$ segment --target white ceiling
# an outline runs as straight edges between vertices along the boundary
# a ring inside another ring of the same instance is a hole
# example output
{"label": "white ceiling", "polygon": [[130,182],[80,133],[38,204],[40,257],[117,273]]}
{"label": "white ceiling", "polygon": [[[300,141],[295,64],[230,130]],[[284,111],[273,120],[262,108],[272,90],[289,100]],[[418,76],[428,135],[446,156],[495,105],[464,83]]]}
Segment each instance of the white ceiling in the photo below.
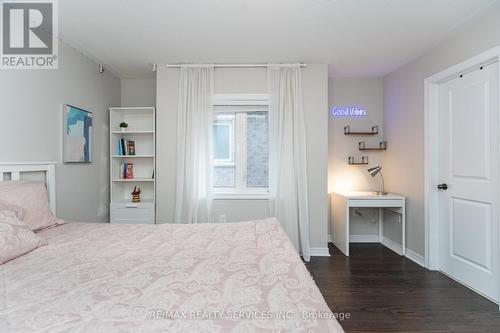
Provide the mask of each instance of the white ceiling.
{"label": "white ceiling", "polygon": [[459,25],[486,8],[495,0],[142,0],[60,0],[60,37],[66,42],[101,62],[122,78],[150,77],[153,63],[251,63],[282,62],[329,63],[331,76],[383,75],[403,65],[437,44]]}

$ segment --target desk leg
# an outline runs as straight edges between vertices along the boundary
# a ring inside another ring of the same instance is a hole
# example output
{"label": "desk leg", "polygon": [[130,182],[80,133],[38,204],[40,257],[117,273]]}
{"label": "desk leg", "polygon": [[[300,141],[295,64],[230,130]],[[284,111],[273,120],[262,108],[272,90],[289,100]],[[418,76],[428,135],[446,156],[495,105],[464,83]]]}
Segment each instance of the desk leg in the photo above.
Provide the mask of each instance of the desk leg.
{"label": "desk leg", "polygon": [[344,252],[346,256],[349,256],[350,240],[350,207],[348,203],[346,206],[345,215],[346,213],[346,219],[345,230],[346,228],[345,235],[346,243],[345,248],[345,252]]}
{"label": "desk leg", "polygon": [[405,256],[406,252],[406,236],[405,238],[406,232],[406,224],[405,203],[405,199],[403,202],[403,205],[401,209],[401,218],[402,240],[402,255]]}
{"label": "desk leg", "polygon": [[333,201],[332,205],[333,209],[332,230],[332,242],[344,255],[349,256],[349,201],[344,197],[339,195],[333,194]]}
{"label": "desk leg", "polygon": [[383,208],[378,208],[378,219],[379,239],[379,243],[381,243],[383,239]]}

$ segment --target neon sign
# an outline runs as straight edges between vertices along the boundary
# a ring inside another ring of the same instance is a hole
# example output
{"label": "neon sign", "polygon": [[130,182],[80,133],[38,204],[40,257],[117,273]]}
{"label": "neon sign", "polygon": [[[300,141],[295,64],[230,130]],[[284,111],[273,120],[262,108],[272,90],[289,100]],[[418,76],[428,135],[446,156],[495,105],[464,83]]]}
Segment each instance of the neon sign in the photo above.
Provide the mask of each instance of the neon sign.
{"label": "neon sign", "polygon": [[331,112],[332,116],[339,117],[362,117],[367,116],[367,112],[363,107],[359,106],[333,106],[331,110]]}

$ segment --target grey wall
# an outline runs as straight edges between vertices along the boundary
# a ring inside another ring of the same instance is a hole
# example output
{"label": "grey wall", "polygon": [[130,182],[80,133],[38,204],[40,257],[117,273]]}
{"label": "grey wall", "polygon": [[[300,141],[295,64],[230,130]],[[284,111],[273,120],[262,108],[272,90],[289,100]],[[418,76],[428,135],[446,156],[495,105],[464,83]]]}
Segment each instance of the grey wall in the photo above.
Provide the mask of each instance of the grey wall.
{"label": "grey wall", "polygon": [[156,78],[151,78],[149,79],[121,79],[121,106],[133,107],[138,106],[142,107],[147,106],[156,106]]}
{"label": "grey wall", "polygon": [[0,161],[9,162],[38,161],[62,161],[62,104],[70,104],[93,112],[93,164],[58,164],[56,168],[57,186],[57,215],[61,218],[73,221],[86,221],[101,222],[108,221],[109,187],[109,131],[108,107],[120,105],[120,80],[108,72],[98,73],[98,65],[60,41],[59,48],[59,70],[4,70],[0,72]]}
{"label": "grey wall", "polygon": [[[328,179],[328,192],[347,190],[380,190],[381,183],[379,175],[374,179],[366,171],[368,167],[382,164],[385,152],[359,152],[358,147],[358,141],[364,141],[369,146],[378,146],[383,139],[383,79],[379,77],[362,77],[358,78],[341,78],[329,80],[329,107],[350,105],[363,106],[367,112],[367,117],[334,117],[330,115],[328,121],[329,130]],[[351,235],[378,235],[378,214],[376,209],[357,209],[356,214],[351,214],[351,222],[350,231]],[[380,135],[371,137],[345,136],[343,128],[349,124],[352,130],[368,130],[373,126],[378,125]],[[369,166],[348,166],[348,156],[354,156],[358,161],[362,155],[369,156]]]}
{"label": "grey wall", "polygon": [[388,190],[405,195],[407,199],[407,248],[423,256],[425,244],[424,215],[424,79],[436,73],[490,48],[500,45],[500,2],[496,2],[487,12],[466,23],[442,44],[384,78],[384,114],[385,134],[389,144],[389,148],[384,163],[386,183]]}
{"label": "grey wall", "polygon": [[[306,118],[307,144],[308,154],[308,179],[310,207],[310,234],[312,247],[326,247],[327,235],[327,160],[328,156],[327,145],[327,119],[328,109],[327,105],[328,91],[327,66],[322,64],[310,64],[303,71],[304,107]],[[177,108],[179,69],[158,66],[157,77],[157,151],[158,155],[157,166],[157,222],[162,223],[173,222],[174,215],[176,174],[175,176]],[[263,68],[220,68],[215,70],[214,79],[214,93],[267,93],[267,70]],[[214,209],[216,217],[224,213],[228,222],[235,221],[241,221],[266,217],[269,213],[267,200],[216,200]]]}

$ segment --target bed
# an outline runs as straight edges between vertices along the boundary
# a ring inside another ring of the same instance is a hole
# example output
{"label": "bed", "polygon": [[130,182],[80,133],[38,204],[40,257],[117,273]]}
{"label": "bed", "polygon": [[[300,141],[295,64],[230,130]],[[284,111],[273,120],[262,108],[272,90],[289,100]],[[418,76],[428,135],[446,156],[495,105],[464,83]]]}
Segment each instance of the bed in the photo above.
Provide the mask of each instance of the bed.
{"label": "bed", "polygon": [[[7,332],[294,332],[343,332],[287,236],[275,218],[238,223],[182,225],[169,224],[153,225],[124,225],[89,223],[66,223],[38,232],[47,244],[0,266],[0,332]],[[48,184],[55,188],[55,180],[48,180]]]}

